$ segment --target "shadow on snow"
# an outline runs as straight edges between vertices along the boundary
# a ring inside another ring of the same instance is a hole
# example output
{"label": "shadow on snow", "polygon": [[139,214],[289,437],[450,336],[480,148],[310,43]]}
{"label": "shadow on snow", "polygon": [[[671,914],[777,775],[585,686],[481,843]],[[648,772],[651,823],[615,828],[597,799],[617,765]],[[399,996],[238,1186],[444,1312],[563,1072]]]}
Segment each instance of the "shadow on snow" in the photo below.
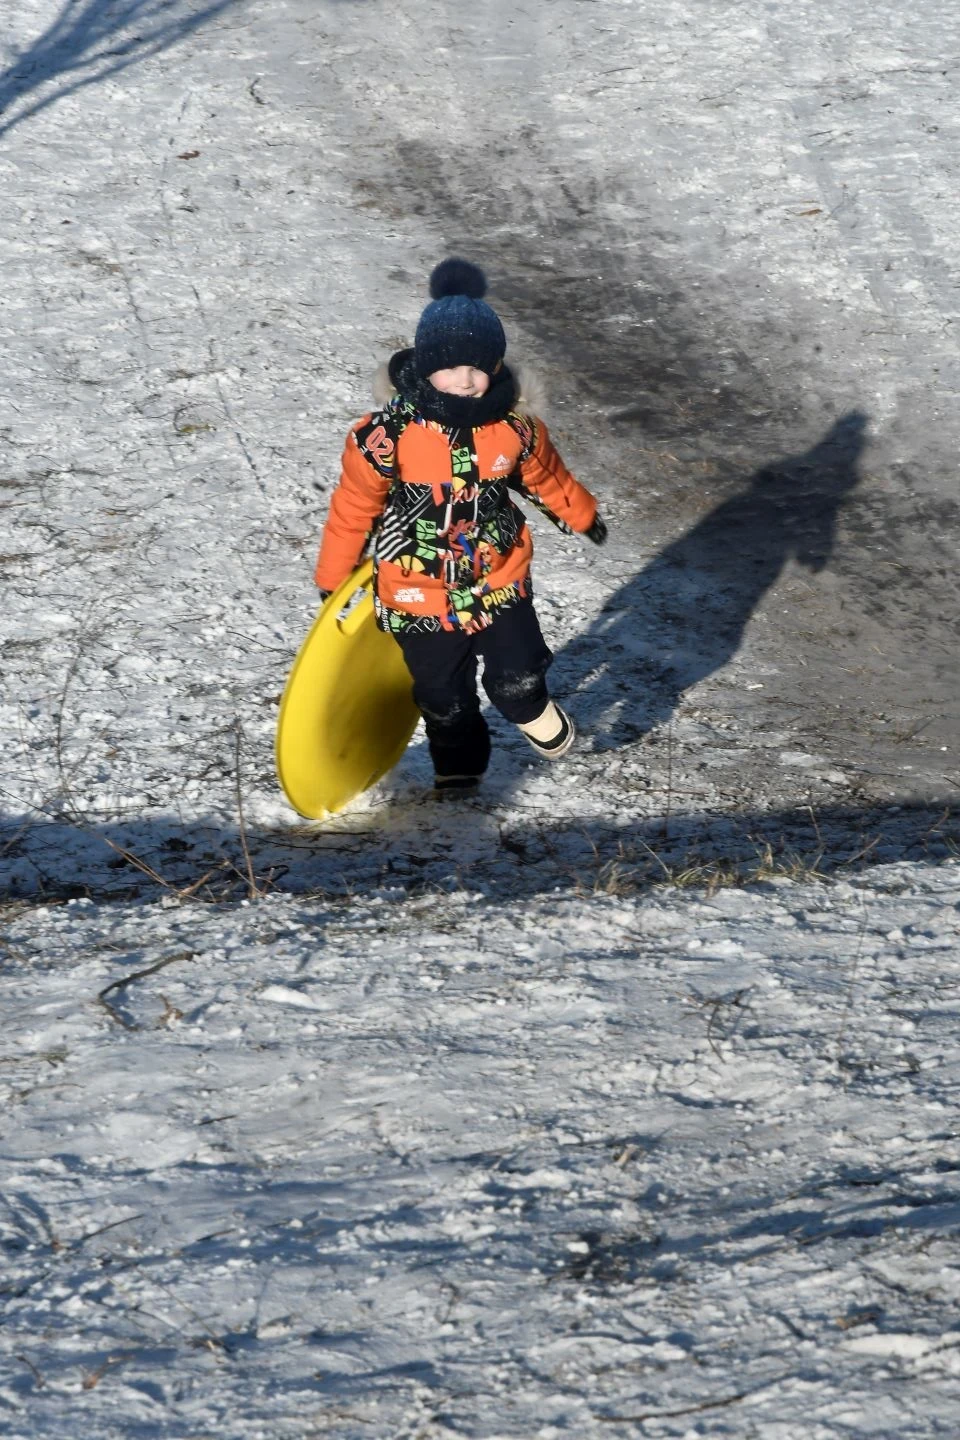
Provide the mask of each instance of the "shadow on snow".
{"label": "shadow on snow", "polygon": [[[802,878],[857,873],[880,861],[941,860],[959,851],[960,837],[951,797],[939,805],[790,807],[777,811],[637,815],[629,820],[559,819],[518,806],[510,750],[505,749],[480,796],[444,804],[424,793],[430,781],[391,776],[375,804],[324,823],[247,830],[203,818],[185,824],[166,816],[116,824],[57,815],[11,815],[0,820],[0,894],[10,897],[156,898],[171,893],[203,899],[237,898],[252,892],[357,896],[382,890],[467,889],[492,895],[529,896],[561,889],[634,895],[660,883],[713,886],[763,880],[775,875]],[[595,751],[626,747],[669,718],[684,691],[726,664],[737,651],[750,616],[790,559],[822,572],[834,547],[838,511],[858,482],[866,416],[852,411],[808,451],[759,469],[740,492],[723,501],[683,536],[664,547],[638,575],[612,596],[595,624],[557,655],[557,678],[593,728]]]}
{"label": "shadow on snow", "polygon": [[0,900],[59,901],[71,898],[153,901],[167,897],[221,901],[271,893],[350,899],[396,891],[397,895],[464,890],[496,900],[554,894],[637,896],[666,885],[684,888],[761,883],[776,878],[828,881],[859,876],[875,865],[904,861],[938,863],[960,854],[960,813],[948,805],[797,807],[745,813],[680,813],[618,822],[530,819],[522,812],[499,811],[478,799],[453,803],[397,798],[378,809],[322,825],[248,831],[201,820],[185,825],[168,816],[122,824],[14,817],[0,819]]}
{"label": "shadow on snow", "polygon": [[100,82],[180,42],[226,10],[236,5],[239,0],[208,0],[198,6],[187,0],[66,0],[59,13],[43,33],[25,47],[0,75],[0,139],[17,125],[79,90]]}
{"label": "shadow on snow", "polygon": [[859,464],[865,445],[866,415],[854,410],[838,421],[813,448],[759,469],[742,490],[722,502],[685,534],[661,550],[642,571],[609,598],[598,621],[558,652],[555,673],[561,691],[587,710],[629,704],[632,718],[595,730],[596,747],[609,749],[636,739],[671,717],[684,691],[728,664],[740,647],[747,622],[791,559],[817,574],[825,569],[834,547],[838,512],[861,479]]}

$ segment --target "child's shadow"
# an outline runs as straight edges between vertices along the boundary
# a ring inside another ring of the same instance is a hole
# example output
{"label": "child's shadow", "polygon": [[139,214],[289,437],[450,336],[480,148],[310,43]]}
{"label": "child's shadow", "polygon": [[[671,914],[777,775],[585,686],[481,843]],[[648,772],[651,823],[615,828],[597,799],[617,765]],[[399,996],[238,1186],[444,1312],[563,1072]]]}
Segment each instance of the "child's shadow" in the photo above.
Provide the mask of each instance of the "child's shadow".
{"label": "child's shadow", "polygon": [[833,549],[838,511],[861,477],[857,466],[865,443],[866,415],[855,410],[838,421],[814,448],[758,470],[744,490],[718,506],[683,537],[667,546],[635,577],[611,596],[595,623],[558,652],[552,678],[558,696],[566,696],[599,750],[613,749],[635,740],[672,715],[683,692],[727,663],[737,651],[752,613],[791,557],[814,573],[824,570]]}

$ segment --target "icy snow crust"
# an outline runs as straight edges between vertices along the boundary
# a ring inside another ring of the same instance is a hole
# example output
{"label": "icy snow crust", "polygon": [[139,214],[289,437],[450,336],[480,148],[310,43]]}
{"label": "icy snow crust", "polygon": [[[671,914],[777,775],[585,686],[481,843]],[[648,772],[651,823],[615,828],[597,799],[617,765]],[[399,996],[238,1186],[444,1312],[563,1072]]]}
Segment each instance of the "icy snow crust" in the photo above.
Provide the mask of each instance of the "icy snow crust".
{"label": "icy snow crust", "polygon": [[531,905],[460,892],[412,899],[401,889],[338,904],[276,896],[244,907],[74,902],[21,912],[9,926],[1,991],[7,1065],[3,1096],[4,1406],[11,1436],[61,1437],[69,1414],[85,1436],[601,1436],[922,1437],[951,1434],[960,1398],[956,1008],[960,986],[960,885],[955,867],[880,866],[868,886],[788,882],[642,897],[556,895]]}
{"label": "icy snow crust", "polygon": [[[0,45],[0,575],[0,830],[2,1049],[0,1060],[0,1427],[13,1436],[218,1438],[723,1436],[788,1440],[955,1436],[960,1411],[956,1000],[958,981],[957,353],[959,16],[953,4],[584,3],[132,0],[127,6],[12,0]],[[276,793],[271,752],[278,694],[315,605],[308,575],[346,426],[367,408],[374,366],[413,332],[431,264],[453,250],[485,263],[515,358],[542,373],[555,440],[611,521],[603,552],[536,525],[538,606],[583,743],[551,770],[494,716],[496,760],[477,800],[437,805],[420,736],[388,780],[323,827],[299,822]]]}

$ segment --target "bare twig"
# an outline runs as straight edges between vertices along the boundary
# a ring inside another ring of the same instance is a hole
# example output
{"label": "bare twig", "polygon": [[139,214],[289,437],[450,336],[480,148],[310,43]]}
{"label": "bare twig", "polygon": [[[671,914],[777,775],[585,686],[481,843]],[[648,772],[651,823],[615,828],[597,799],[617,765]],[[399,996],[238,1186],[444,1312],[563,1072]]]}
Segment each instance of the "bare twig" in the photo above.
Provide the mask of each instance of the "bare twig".
{"label": "bare twig", "polygon": [[672,717],[668,724],[667,737],[667,796],[662,828],[664,841],[668,840],[672,808],[673,792],[673,722]]}
{"label": "bare twig", "polygon": [[[176,1304],[189,1314],[206,1333],[203,1341],[191,1341],[196,1345],[202,1345],[216,1352],[229,1353],[223,1340],[216,1333],[198,1311],[177,1295],[173,1288],[153,1275],[151,1283],[166,1294]],[[215,1234],[228,1233],[230,1231],[214,1232]]]}
{"label": "bare twig", "polygon": [[[175,888],[148,863],[126,848],[113,841],[108,837],[101,835],[99,838],[128,864],[150,878],[156,883],[167,888]],[[87,829],[79,820],[71,816],[71,822],[80,828]]]}
{"label": "bare twig", "polygon": [[231,861],[225,859],[205,873],[195,881],[184,887],[174,887],[176,896],[181,899],[186,899],[192,896],[213,876],[231,867]]}
{"label": "bare twig", "polygon": [[673,1418],[731,1406],[774,1386],[789,1378],[792,1372],[785,1373],[751,1389],[739,1391],[713,1400],[709,1400],[671,1410],[654,1410],[627,1415],[623,1414],[597,1414],[595,1418],[604,1423],[637,1424],[651,1420]]}
{"label": "bare twig", "polygon": [[651,847],[646,841],[640,839],[639,844],[663,870],[665,876],[668,881],[673,879],[672,872],[663,860]]}
{"label": "bare twig", "polygon": [[860,960],[862,954],[868,923],[868,912],[862,891],[858,891],[862,912],[862,919],[856,949],[851,966],[846,998],[835,1048],[835,1062],[842,1066],[842,1052],[848,1024],[853,1007]]}
{"label": "bare twig", "polygon": [[55,755],[62,796],[62,817],[54,814],[48,807],[29,805],[30,810],[65,820],[83,833],[95,835],[129,865],[162,887],[183,898],[188,898],[206,882],[222,865],[213,867],[198,880],[186,887],[179,887],[161,874],[148,862],[88,824],[76,802],[73,786],[67,772],[64,756],[64,719],[70,691],[84,655],[82,642],[67,669],[61,690],[59,704],[55,722]]}
{"label": "bare twig", "polygon": [[33,822],[28,818],[22,822],[9,840],[0,849],[0,857],[7,855],[10,851],[14,849],[21,839],[29,830]]}
{"label": "bare twig", "polygon": [[149,976],[175,963],[196,958],[194,951],[181,951],[157,961],[152,965],[131,973],[119,980],[112,982],[98,993],[97,999],[112,1018],[128,1030],[137,1030],[142,1028],[134,1022],[130,1021],[117,1009],[111,1004],[107,997],[111,992],[122,990],[135,981]]}
{"label": "bare twig", "polygon": [[262,892],[257,885],[248,843],[242,798],[241,781],[241,748],[242,726],[238,719],[235,729],[235,780],[239,833],[246,867],[248,887],[248,899],[253,900],[262,898]]}
{"label": "bare twig", "polygon": [[99,1382],[108,1371],[130,1359],[136,1352],[130,1351],[108,1356],[99,1366],[85,1377],[82,1383],[83,1390],[93,1390]]}
{"label": "bare twig", "polygon": [[825,851],[825,848],[813,804],[809,804],[804,807],[809,813],[814,831],[816,836],[818,852],[821,858]]}
{"label": "bare twig", "polygon": [[[743,1008],[743,1000],[750,992],[750,987],[743,987],[730,996],[719,996],[710,1001],[710,1014],[708,1020],[706,1035],[707,1040],[716,1056],[722,1061],[724,1057],[713,1037],[714,1028],[719,1024],[720,1011],[728,1004],[738,1008]],[[722,1041],[730,1037],[726,1033],[721,1036]]]}
{"label": "bare twig", "polygon": [[146,1212],[138,1212],[138,1213],[126,1216],[121,1219],[108,1223],[82,1235],[70,1243],[71,1248],[76,1248],[83,1244],[87,1241],[109,1231],[142,1218]]}
{"label": "bare twig", "polygon": [[45,1381],[37,1368],[26,1355],[22,1353],[17,1353],[15,1358],[26,1366],[32,1373],[38,1389],[44,1388]]}
{"label": "bare twig", "polygon": [[55,758],[64,798],[70,802],[72,810],[72,790],[66,772],[64,761],[63,732],[63,723],[69,691],[83,655],[83,649],[79,646],[65,674],[55,722]]}
{"label": "bare twig", "polygon": [[880,837],[876,836],[864,844],[858,852],[840,863],[844,866],[853,865],[866,858],[870,853],[879,843]]}
{"label": "bare twig", "polygon": [[130,850],[114,841],[89,824],[75,811],[69,808],[62,812],[48,805],[40,805],[23,799],[0,786],[0,793],[24,805],[37,815],[65,824],[101,842],[121,857],[126,863],[181,899],[189,898],[215,874],[231,867],[231,863],[227,858],[206,872],[198,879],[185,886],[179,887]]}

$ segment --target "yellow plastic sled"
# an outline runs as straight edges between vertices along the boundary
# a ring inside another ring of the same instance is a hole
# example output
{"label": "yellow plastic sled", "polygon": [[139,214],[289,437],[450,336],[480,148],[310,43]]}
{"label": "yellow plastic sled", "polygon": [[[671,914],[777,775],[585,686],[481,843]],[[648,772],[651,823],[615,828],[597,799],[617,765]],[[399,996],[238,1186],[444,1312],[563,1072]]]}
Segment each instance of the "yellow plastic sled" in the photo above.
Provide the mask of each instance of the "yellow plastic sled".
{"label": "yellow plastic sled", "polygon": [[281,699],[276,738],[276,767],[280,784],[291,805],[303,816],[316,819],[339,810],[383,776],[397,763],[409,743],[420,715],[412,696],[412,681],[396,641],[376,627],[373,599],[373,563],[368,559],[326,600],[296,657]]}

